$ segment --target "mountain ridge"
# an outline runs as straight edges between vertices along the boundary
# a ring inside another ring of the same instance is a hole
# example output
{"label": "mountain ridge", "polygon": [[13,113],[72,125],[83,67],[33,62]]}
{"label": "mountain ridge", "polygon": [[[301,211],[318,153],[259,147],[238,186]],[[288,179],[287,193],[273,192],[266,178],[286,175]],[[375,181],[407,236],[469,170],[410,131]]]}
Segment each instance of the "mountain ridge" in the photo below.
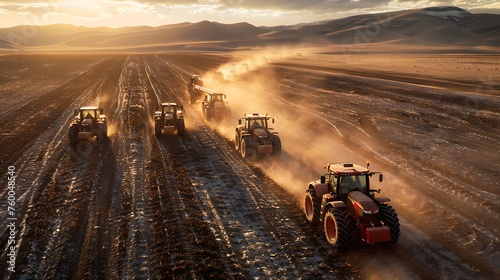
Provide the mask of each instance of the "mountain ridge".
{"label": "mountain ridge", "polygon": [[80,51],[167,51],[198,50],[221,51],[251,49],[260,47],[301,45],[318,46],[354,46],[367,48],[382,44],[405,45],[410,49],[418,50],[418,46],[437,48],[447,48],[467,50],[481,49],[496,52],[500,49],[500,14],[474,14],[458,7],[447,6],[425,8],[373,14],[358,15],[339,19],[325,20],[292,25],[266,26],[255,26],[246,22],[227,24],[206,20],[194,23],[188,22],[165,25],[155,27],[145,26],[129,26],[117,28],[103,27],[90,27],[61,24],[38,26],[24,25],[0,29],[0,52],[36,52],[59,51],[65,52]]}

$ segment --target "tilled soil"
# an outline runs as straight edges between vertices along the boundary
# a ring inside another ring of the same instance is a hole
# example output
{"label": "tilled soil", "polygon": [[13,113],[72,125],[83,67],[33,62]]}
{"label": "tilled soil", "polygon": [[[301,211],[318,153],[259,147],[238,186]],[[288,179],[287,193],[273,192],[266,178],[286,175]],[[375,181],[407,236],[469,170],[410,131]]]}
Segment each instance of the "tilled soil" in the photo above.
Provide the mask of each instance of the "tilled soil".
{"label": "tilled soil", "polygon": [[[6,279],[60,279],[133,278],[222,279],[273,278],[288,279],[417,278],[495,278],[498,274],[498,180],[499,155],[490,152],[498,149],[498,98],[494,83],[484,95],[471,92],[477,88],[472,81],[459,93],[456,82],[435,81],[412,77],[398,80],[398,76],[367,71],[351,72],[311,64],[306,60],[293,60],[250,67],[250,71],[222,84],[211,83],[213,87],[226,93],[233,112],[232,120],[222,126],[204,121],[198,104],[189,104],[185,85],[192,74],[211,73],[231,59],[226,56],[194,54],[166,54],[162,55],[16,56],[0,57],[2,67],[1,80],[4,85],[0,91],[1,167],[6,172],[9,165],[16,168],[16,257],[14,274],[8,271],[9,231],[5,226],[1,238],[0,274]],[[307,224],[301,209],[302,196],[309,181],[318,179],[327,161],[357,161],[372,159],[372,165],[385,173],[386,181],[380,186],[392,200],[400,216],[402,232],[400,242],[392,248],[354,244],[352,249],[342,254],[327,244],[320,230]],[[284,149],[281,159],[248,162],[236,152],[231,138],[239,116],[257,110],[275,115]],[[84,105],[100,105],[109,119],[109,138],[81,142],[75,146],[68,145],[67,130],[75,109]],[[184,105],[187,135],[154,137],[152,115],[160,102],[177,102]],[[6,175],[2,180],[3,201],[7,196]],[[489,167],[479,163],[489,155],[491,160]],[[457,166],[472,169],[466,173],[455,170]],[[7,217],[7,207],[1,207],[1,217]],[[458,153],[465,159],[457,163]]]}

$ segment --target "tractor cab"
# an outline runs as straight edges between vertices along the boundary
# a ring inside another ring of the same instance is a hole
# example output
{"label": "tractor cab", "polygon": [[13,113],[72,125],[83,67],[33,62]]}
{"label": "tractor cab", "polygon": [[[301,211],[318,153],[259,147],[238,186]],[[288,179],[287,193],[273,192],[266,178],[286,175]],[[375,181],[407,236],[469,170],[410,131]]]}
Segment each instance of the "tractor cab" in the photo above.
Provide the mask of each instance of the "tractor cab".
{"label": "tractor cab", "polygon": [[201,76],[199,75],[193,75],[191,79],[191,83],[194,87],[194,85],[203,86],[203,81]]}
{"label": "tractor cab", "polygon": [[161,111],[157,111],[156,116],[160,119],[163,124],[163,125],[172,126],[176,123],[178,118],[182,115],[182,106],[179,106],[175,103],[162,103],[161,106]]}
{"label": "tractor cab", "polygon": [[255,113],[253,114],[246,114],[245,118],[240,119],[239,123],[241,124],[243,119],[244,121],[245,119],[245,129],[249,131],[252,131],[258,128],[265,130],[268,130],[268,120],[271,119],[274,124],[274,118],[270,117],[267,117],[267,115],[257,114],[259,113]]}
{"label": "tractor cab", "polygon": [[363,193],[367,193],[367,182],[368,182],[366,178],[367,174],[363,174],[359,175],[346,175],[340,176],[339,181],[339,194],[343,195],[355,190],[359,191]]}
{"label": "tractor cab", "polygon": [[[321,181],[324,185],[326,183],[331,194],[344,202],[347,198],[348,194],[353,191],[358,191],[368,196],[373,197],[373,191],[370,190],[369,177],[376,173],[370,171],[366,168],[357,164],[347,163],[333,163],[326,166],[328,173],[321,177]],[[380,174],[379,181],[382,181],[382,175]]]}
{"label": "tractor cab", "polygon": [[69,140],[72,145],[77,144],[81,140],[88,140],[95,136],[99,135],[102,139],[107,138],[107,118],[103,113],[103,109],[96,106],[90,106],[86,107],[82,107],[73,111],[75,116],[69,130]]}
{"label": "tractor cab", "polygon": [[211,104],[217,102],[224,102],[224,99],[226,99],[226,95],[222,93],[218,93],[210,92],[207,91],[204,99],[206,104],[205,105]]}
{"label": "tractor cab", "polygon": [[102,109],[101,109],[97,107],[83,107],[78,110],[79,109],[75,109],[75,115],[77,115],[81,120],[86,119],[97,119],[102,113]]}
{"label": "tractor cab", "polygon": [[83,107],[79,109],[75,109],[75,113],[76,117],[75,119],[80,130],[85,132],[89,132],[93,129],[94,129],[98,122],[101,118],[101,115],[103,110],[101,108],[93,106],[89,106],[91,107]]}

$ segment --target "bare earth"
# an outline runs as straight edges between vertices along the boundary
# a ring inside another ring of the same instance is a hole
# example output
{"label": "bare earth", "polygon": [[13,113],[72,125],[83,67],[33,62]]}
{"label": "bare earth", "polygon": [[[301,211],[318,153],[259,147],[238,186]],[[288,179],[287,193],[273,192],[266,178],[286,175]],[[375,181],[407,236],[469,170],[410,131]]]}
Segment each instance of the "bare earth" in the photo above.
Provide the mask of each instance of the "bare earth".
{"label": "bare earth", "polygon": [[[1,200],[0,217],[7,217],[7,167],[14,166],[16,170],[16,257],[14,274],[8,271],[9,231],[2,218],[0,273],[4,279],[192,278],[219,279],[277,278],[282,279],[500,279],[500,152],[500,55],[422,55],[314,54],[274,51],[266,53],[234,53],[230,55],[179,53],[131,55],[0,55],[0,140]],[[302,200],[308,182],[319,178],[328,162],[349,161],[362,164],[368,159],[371,163],[370,169],[384,172],[384,181],[375,187],[392,200],[401,222],[401,238],[393,248],[359,244],[342,254],[327,244],[322,233],[307,223],[302,212]],[[284,152],[279,160],[245,161],[235,150],[232,141],[237,120],[245,113],[268,113],[276,118],[275,129],[281,136]],[[85,105],[100,105],[110,120],[110,139],[103,143],[85,142],[71,148],[67,135],[73,109]],[[199,104],[189,104],[185,86],[191,74],[202,74],[207,87],[226,93],[233,119],[221,124],[209,124],[203,120]],[[170,101],[184,104],[187,133],[185,137],[170,136],[159,139],[154,138],[152,117],[157,104]],[[211,80],[213,73],[218,70],[228,74],[231,67],[240,70],[241,63],[247,63],[250,69],[220,83]],[[132,86],[143,87],[143,92],[129,96],[127,89]]]}

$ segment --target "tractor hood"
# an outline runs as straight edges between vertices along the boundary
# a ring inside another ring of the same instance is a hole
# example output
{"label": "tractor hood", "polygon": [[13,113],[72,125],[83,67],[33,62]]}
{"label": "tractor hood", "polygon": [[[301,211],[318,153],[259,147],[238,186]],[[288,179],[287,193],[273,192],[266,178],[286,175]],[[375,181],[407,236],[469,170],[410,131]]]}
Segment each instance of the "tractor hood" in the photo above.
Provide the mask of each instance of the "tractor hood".
{"label": "tractor hood", "polygon": [[255,128],[254,131],[254,133],[257,137],[262,138],[267,138],[268,136],[267,132],[264,129],[260,128]]}
{"label": "tractor hood", "polygon": [[359,216],[363,216],[367,214],[374,214],[378,213],[379,209],[379,208],[375,202],[369,197],[363,193],[359,191],[353,191],[348,194],[348,198],[352,204],[354,208],[354,210]]}

